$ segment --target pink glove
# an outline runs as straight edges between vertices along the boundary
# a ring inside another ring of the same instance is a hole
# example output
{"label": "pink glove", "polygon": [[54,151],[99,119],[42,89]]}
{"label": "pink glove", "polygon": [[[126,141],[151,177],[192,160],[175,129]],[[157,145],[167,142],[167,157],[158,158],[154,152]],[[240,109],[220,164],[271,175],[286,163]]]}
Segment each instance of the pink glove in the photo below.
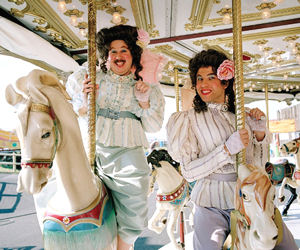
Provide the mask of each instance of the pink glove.
{"label": "pink glove", "polygon": [[228,150],[231,155],[237,154],[239,152],[243,149],[246,148],[241,140],[240,136],[239,131],[235,131],[228,139],[225,143],[226,146]]}
{"label": "pink glove", "polygon": [[258,120],[254,119],[249,116],[245,117],[247,118],[247,122],[249,126],[252,131],[260,131],[264,132],[266,129],[266,123],[265,119]]}
{"label": "pink glove", "polygon": [[138,101],[141,102],[148,102],[151,90],[151,88],[149,88],[146,92],[142,93],[141,91],[138,91],[135,87],[134,92],[135,96]]}

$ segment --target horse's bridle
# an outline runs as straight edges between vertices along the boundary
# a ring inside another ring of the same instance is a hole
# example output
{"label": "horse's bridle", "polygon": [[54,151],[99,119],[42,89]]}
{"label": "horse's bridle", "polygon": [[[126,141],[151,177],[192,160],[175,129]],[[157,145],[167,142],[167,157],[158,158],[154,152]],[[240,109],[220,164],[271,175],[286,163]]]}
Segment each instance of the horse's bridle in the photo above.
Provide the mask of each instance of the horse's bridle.
{"label": "horse's bridle", "polygon": [[43,167],[47,168],[51,168],[53,164],[53,160],[55,156],[57,148],[58,142],[58,135],[57,120],[54,111],[48,106],[43,104],[37,103],[32,103],[30,109],[30,111],[35,112],[42,112],[46,113],[50,116],[53,121],[54,125],[53,130],[55,137],[55,142],[53,150],[50,159],[31,159],[24,161],[21,162],[22,169],[23,168],[29,167],[34,168],[43,168]]}

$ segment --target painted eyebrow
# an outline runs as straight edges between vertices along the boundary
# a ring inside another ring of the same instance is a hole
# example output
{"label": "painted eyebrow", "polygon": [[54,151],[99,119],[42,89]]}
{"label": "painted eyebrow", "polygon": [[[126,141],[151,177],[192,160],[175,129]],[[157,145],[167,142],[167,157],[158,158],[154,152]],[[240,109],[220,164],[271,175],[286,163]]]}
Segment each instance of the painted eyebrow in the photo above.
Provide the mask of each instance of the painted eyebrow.
{"label": "painted eyebrow", "polygon": [[[126,46],[122,46],[121,49],[128,49],[128,47]],[[110,47],[110,50],[115,49],[117,48],[114,47]]]}
{"label": "painted eyebrow", "polygon": [[[207,74],[207,76],[216,76],[216,74],[214,73],[211,73]],[[199,76],[203,77],[202,76],[201,74],[197,74],[197,78]]]}

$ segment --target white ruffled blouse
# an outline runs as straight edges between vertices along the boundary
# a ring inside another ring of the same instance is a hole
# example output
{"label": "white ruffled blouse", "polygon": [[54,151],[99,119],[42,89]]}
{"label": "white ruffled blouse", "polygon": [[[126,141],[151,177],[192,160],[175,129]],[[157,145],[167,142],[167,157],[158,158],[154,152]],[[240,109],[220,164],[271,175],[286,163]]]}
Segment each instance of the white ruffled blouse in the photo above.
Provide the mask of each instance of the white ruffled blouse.
{"label": "white ruffled blouse", "polygon": [[[230,112],[226,112],[222,111],[221,105],[209,103],[207,112],[196,113],[194,109],[189,110],[172,114],[167,124],[168,146],[168,151],[173,159],[181,163],[182,174],[189,182],[196,181],[191,196],[192,200],[199,206],[210,207],[214,207],[222,209],[230,209],[234,208],[234,194],[236,182],[220,181],[208,177],[213,173],[220,174],[229,174],[236,173],[236,155],[230,156],[224,149],[224,144],[229,137],[235,130],[235,115]],[[245,125],[249,133],[250,141],[246,151],[246,162],[264,168],[264,165],[267,160],[267,155],[268,145],[272,139],[268,131],[263,141],[258,142],[247,124]]]}
{"label": "white ruffled blouse", "polygon": [[[110,71],[106,74],[99,70],[96,75],[96,83],[99,84],[99,89],[96,101],[96,113],[99,108],[104,109],[111,109],[115,111],[129,111],[141,119],[141,121],[129,118],[120,118],[117,120],[112,119],[101,116],[97,116],[96,125],[96,142],[109,146],[133,147],[138,146],[149,147],[145,132],[158,132],[162,126],[164,115],[164,107],[165,103],[163,95],[158,84],[151,84],[150,86],[151,90],[149,99],[150,101],[150,108],[146,109],[142,109],[139,105],[134,93],[135,80],[133,74],[126,76],[119,76]],[[78,110],[82,107],[83,103],[82,83],[87,72],[86,68],[82,67],[80,70],[70,75],[66,84],[67,91],[71,97],[74,110],[78,113]]]}

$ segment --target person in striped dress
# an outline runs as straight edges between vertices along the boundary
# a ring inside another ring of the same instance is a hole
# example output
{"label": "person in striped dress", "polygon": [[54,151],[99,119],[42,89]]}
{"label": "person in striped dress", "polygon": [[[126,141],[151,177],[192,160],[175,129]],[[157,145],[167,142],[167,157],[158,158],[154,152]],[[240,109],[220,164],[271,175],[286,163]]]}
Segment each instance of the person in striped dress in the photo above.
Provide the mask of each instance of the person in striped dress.
{"label": "person in striped dress", "polygon": [[[143,67],[141,60],[143,49],[149,41],[149,35],[144,31],[128,25],[120,25],[109,28],[103,28],[97,34],[97,45],[101,62],[101,69],[97,72],[96,79],[97,86],[96,109],[97,114],[96,123],[96,155],[97,169],[101,178],[112,194],[115,208],[118,228],[118,249],[129,249],[140,234],[147,226],[147,195],[149,184],[150,168],[146,161],[144,149],[149,147],[145,132],[157,132],[162,126],[164,115],[164,98],[159,86],[158,82],[144,82],[141,73]],[[84,67],[70,76],[66,85],[67,90],[72,97],[73,106],[78,115],[85,116],[87,111],[87,94],[94,89]],[[155,64],[161,64],[157,60]]]}
{"label": "person in striped dress", "polygon": [[[192,85],[197,91],[193,101],[193,109],[172,114],[167,123],[168,151],[173,159],[181,163],[183,177],[189,182],[196,181],[191,197],[196,206],[194,221],[194,228],[193,245],[195,250],[208,250],[221,249],[225,240],[230,232],[230,213],[234,208],[234,194],[237,178],[235,155],[246,147],[246,163],[258,166],[264,166],[267,159],[268,145],[271,141],[271,136],[266,127],[265,114],[258,107],[247,111],[245,128],[235,131],[235,105],[234,82],[234,65],[224,54],[215,50],[210,49],[199,52],[189,63],[189,68]],[[298,249],[288,228],[283,223],[283,240],[275,249]]]}

